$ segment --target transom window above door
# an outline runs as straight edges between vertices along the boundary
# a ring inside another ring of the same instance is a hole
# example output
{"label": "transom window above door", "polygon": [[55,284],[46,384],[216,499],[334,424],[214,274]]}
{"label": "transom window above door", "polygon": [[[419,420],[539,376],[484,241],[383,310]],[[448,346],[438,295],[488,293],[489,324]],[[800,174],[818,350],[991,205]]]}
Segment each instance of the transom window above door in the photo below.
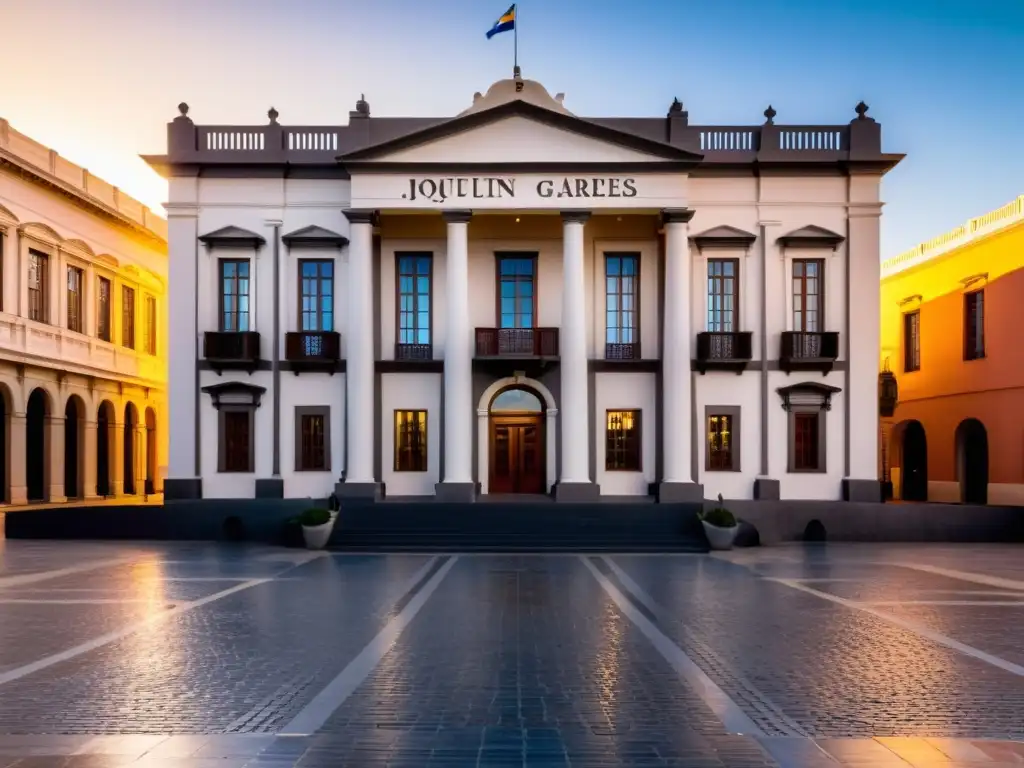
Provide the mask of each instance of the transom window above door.
{"label": "transom window above door", "polygon": [[536,272],[537,258],[535,254],[498,254],[497,260],[498,318],[500,328],[535,328],[536,294]]}

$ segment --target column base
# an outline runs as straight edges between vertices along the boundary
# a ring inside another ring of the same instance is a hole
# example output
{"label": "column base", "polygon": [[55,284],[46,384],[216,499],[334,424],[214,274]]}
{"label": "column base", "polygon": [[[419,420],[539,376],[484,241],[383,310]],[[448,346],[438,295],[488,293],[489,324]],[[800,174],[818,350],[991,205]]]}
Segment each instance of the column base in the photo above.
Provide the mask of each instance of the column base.
{"label": "column base", "polygon": [[63,492],[63,486],[61,486],[60,491],[56,493],[52,491],[49,493],[45,502],[55,504],[68,502],[68,497]]}
{"label": "column base", "polygon": [[594,502],[599,500],[601,495],[599,485],[592,482],[558,482],[554,488],[554,500],[557,502],[575,503],[584,502]]}
{"label": "column base", "polygon": [[10,493],[10,505],[24,505],[28,503],[27,490],[27,486],[12,486]]}
{"label": "column base", "polygon": [[703,503],[704,499],[703,485],[690,482],[662,482],[657,485],[656,492],[657,503]]}
{"label": "column base", "polygon": [[273,477],[271,478],[257,478],[255,481],[255,498],[260,499],[284,499],[284,487],[283,478]]}
{"label": "column base", "polygon": [[335,487],[335,493],[339,498],[360,499],[366,499],[376,501],[381,500],[384,496],[382,484],[375,482],[358,482],[346,481],[344,482],[338,482]]}
{"label": "column base", "polygon": [[756,478],[754,482],[754,489],[753,498],[756,500],[780,500],[780,481],[769,478]]}
{"label": "column base", "polygon": [[853,502],[863,502],[878,503],[882,501],[882,485],[880,481],[876,480],[866,480],[847,478],[842,479],[842,496],[844,501]]}
{"label": "column base", "polygon": [[440,502],[450,502],[454,503],[463,502],[475,502],[477,494],[477,484],[473,482],[440,482],[435,484],[435,501]]}
{"label": "column base", "polygon": [[195,500],[202,499],[202,478],[196,477],[194,478],[166,478],[164,481],[164,501],[189,500]]}

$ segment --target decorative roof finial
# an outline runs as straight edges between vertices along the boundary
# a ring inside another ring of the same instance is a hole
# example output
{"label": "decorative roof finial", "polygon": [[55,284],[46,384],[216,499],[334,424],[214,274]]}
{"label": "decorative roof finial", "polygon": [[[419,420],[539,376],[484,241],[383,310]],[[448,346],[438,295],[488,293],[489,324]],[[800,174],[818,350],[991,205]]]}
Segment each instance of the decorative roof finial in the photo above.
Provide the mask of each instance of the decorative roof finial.
{"label": "decorative roof finial", "polygon": [[267,113],[268,117],[270,120],[270,124],[277,124],[277,119],[280,113],[272,106]]}
{"label": "decorative roof finial", "polygon": [[869,109],[869,107],[862,99],[855,108],[859,120],[871,119],[866,116]]}
{"label": "decorative roof finial", "polygon": [[776,117],[777,113],[770,104],[767,109],[763,113],[766,119],[765,125],[774,125],[774,118]]}
{"label": "decorative roof finial", "polygon": [[365,94],[361,94],[359,99],[356,104],[356,112],[362,115],[370,115],[370,107],[368,103],[365,99]]}
{"label": "decorative roof finial", "polygon": [[187,117],[189,109],[189,105],[185,102],[181,102],[178,106],[179,112],[182,117]]}
{"label": "decorative roof finial", "polygon": [[683,111],[683,105],[681,101],[680,101],[676,96],[670,106],[670,113],[678,113]]}

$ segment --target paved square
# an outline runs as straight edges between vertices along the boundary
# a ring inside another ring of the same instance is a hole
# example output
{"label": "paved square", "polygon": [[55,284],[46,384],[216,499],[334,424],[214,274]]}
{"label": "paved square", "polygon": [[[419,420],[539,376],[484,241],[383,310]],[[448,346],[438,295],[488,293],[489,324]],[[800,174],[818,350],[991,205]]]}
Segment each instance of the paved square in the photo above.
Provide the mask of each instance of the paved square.
{"label": "paved square", "polygon": [[267,548],[207,545],[0,541],[0,768],[140,766],[728,766],[1024,766],[1024,549],[1012,546],[838,545],[741,550],[721,555],[347,555]]}

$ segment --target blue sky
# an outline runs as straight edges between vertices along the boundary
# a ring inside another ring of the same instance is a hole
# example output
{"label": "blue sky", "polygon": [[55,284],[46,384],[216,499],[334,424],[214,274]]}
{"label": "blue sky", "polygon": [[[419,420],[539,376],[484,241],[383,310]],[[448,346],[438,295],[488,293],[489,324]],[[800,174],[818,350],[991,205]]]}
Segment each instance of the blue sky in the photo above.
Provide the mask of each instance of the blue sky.
{"label": "blue sky", "polygon": [[[1024,0],[699,0],[525,0],[519,3],[519,56],[524,75],[566,94],[566,105],[579,115],[663,115],[675,95],[684,101],[694,124],[757,124],[769,102],[778,110],[777,123],[838,124],[852,119],[854,105],[863,98],[882,125],[885,149],[909,156],[884,182],[883,255],[892,255],[1024,194]],[[6,0],[3,26],[46,29],[46,35],[5,35],[0,51],[0,70],[9,73],[0,96],[0,117],[158,209],[167,189],[135,156],[164,149],[165,125],[183,99],[198,123],[264,123],[267,108],[276,106],[284,124],[341,124],[361,92],[377,115],[452,115],[467,106],[474,92],[511,73],[512,34],[485,40],[485,32],[510,3],[502,0],[206,0]]]}

